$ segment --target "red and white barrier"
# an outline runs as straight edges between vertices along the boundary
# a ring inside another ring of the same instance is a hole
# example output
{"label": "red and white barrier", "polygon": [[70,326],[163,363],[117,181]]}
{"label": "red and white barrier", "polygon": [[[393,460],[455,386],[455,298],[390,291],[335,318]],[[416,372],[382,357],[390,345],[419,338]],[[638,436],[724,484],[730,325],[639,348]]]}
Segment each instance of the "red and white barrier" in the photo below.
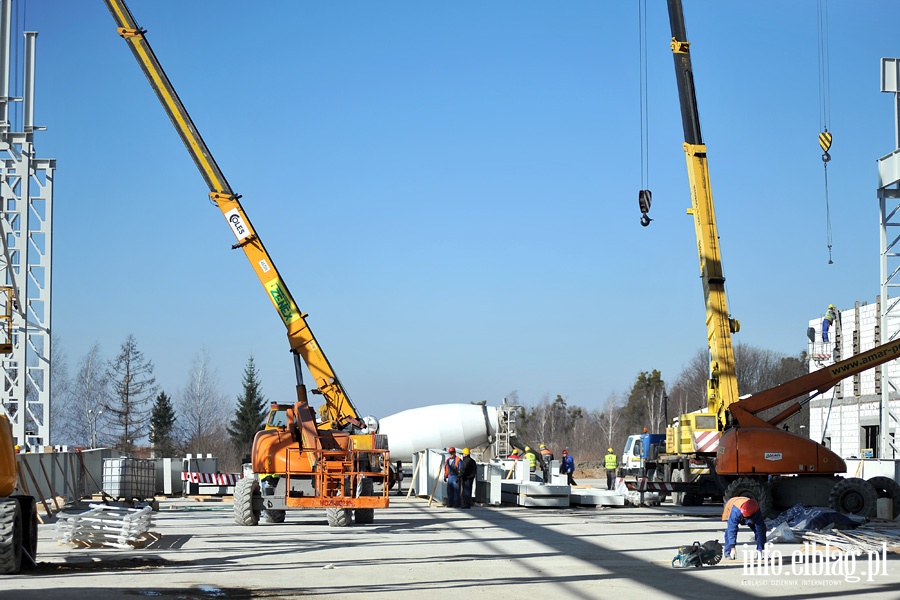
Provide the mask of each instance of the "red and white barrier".
{"label": "red and white barrier", "polygon": [[210,473],[182,472],[182,481],[197,484],[201,484],[225,486],[232,486],[236,485],[237,481],[243,477],[240,473],[227,474],[219,473]]}

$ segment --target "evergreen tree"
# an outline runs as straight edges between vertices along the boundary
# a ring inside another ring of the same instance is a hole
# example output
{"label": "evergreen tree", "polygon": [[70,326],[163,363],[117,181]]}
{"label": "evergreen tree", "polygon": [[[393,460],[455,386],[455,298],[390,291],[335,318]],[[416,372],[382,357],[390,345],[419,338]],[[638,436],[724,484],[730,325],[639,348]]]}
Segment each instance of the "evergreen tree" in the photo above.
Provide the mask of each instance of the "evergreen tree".
{"label": "evergreen tree", "polygon": [[268,411],[265,399],[261,392],[261,385],[252,354],[244,368],[243,385],[243,392],[238,398],[238,404],[234,418],[230,423],[227,430],[234,444],[239,451],[249,453],[255,434],[263,428]]}
{"label": "evergreen tree", "polygon": [[150,432],[149,439],[156,457],[172,457],[177,453],[175,434],[175,422],[177,418],[170,398],[163,390],[156,398],[151,412],[150,423]]}
{"label": "evergreen tree", "polygon": [[115,446],[119,451],[128,452],[133,450],[135,443],[147,435],[150,416],[150,411],[147,407],[157,390],[152,364],[137,347],[137,342],[133,335],[129,335],[120,348],[118,356],[108,364],[107,374],[111,391],[111,396],[104,409],[109,411],[112,433],[115,440]]}

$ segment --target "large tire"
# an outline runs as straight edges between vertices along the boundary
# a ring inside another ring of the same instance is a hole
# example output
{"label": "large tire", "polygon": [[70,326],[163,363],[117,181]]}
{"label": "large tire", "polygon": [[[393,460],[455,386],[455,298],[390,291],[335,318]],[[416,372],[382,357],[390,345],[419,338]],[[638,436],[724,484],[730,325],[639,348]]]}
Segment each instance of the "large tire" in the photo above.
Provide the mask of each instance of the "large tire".
{"label": "large tire", "polygon": [[337,508],[326,508],[326,515],[329,526],[334,527],[346,527],[350,525],[353,511],[349,509]]}
{"label": "large tire", "polygon": [[20,512],[22,516],[23,530],[22,546],[23,550],[22,570],[33,570],[37,565],[36,551],[38,539],[38,518],[36,506],[36,501],[34,497],[21,495],[13,497],[20,503]]}
{"label": "large tire", "polygon": [[23,526],[20,503],[12,498],[2,498],[0,502],[0,574],[12,574],[17,573],[21,570],[22,562]]}
{"label": "large tire", "polygon": [[[672,474],[672,483],[680,483],[685,481],[685,474],[683,469],[673,469]],[[671,494],[672,503],[679,506],[684,506],[685,492],[675,492]]]}
{"label": "large tire", "polygon": [[286,511],[282,510],[268,509],[263,511],[262,516],[263,521],[269,523],[285,523]]}
{"label": "large tire", "polygon": [[741,496],[751,498],[757,501],[764,518],[769,518],[773,513],[773,499],[770,488],[767,483],[759,479],[750,477],[739,477],[731,482],[725,490],[724,497],[725,502],[732,498]]}
{"label": "large tire", "polygon": [[[374,521],[374,515],[375,509],[371,508],[359,508],[355,510],[355,522],[358,524],[372,524]],[[372,478],[364,477],[359,480],[357,488],[357,497],[368,496],[372,496],[374,493],[374,484]]]}
{"label": "large tire", "polygon": [[233,498],[234,500],[234,515],[235,521],[238,525],[249,526],[254,526],[258,525],[260,517],[260,511],[253,509],[253,498],[259,494],[259,483],[257,479],[254,475],[248,475],[239,480],[235,486]]}
{"label": "large tire", "polygon": [[[650,480],[654,482],[662,482],[664,479],[664,469],[661,465],[658,468],[654,469],[652,477]],[[660,503],[665,502],[668,497],[668,493],[663,491],[659,491],[658,494]]]}
{"label": "large tire", "polygon": [[868,483],[874,487],[878,498],[892,498],[892,518],[895,519],[900,515],[900,484],[888,477],[880,476],[869,478]]}
{"label": "large tire", "polygon": [[877,509],[877,500],[878,496],[874,486],[861,478],[847,478],[840,481],[833,487],[829,496],[829,506],[836,511],[846,514],[851,514],[870,518],[875,516]]}

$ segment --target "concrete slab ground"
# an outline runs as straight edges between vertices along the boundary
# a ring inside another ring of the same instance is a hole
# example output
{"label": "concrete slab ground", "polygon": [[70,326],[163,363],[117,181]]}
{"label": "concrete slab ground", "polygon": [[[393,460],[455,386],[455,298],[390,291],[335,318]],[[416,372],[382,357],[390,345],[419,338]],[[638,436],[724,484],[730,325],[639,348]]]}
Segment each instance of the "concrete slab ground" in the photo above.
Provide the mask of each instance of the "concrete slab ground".
{"label": "concrete slab ground", "polygon": [[[745,572],[742,561],[725,561],[714,567],[675,569],[670,565],[678,546],[722,537],[721,506],[677,507],[667,504],[657,507],[583,507],[548,509],[507,506],[458,510],[428,504],[426,499],[395,497],[389,510],[377,511],[374,525],[328,528],[322,511],[291,512],[284,524],[264,524],[251,528],[234,525],[230,503],[163,500],[152,530],[161,535],[160,540],[142,549],[80,548],[57,545],[55,524],[40,526],[38,568],[31,573],[0,577],[0,598],[16,600],[138,598],[314,598],[485,599],[701,598],[714,600],[761,598],[838,598],[895,599],[900,597],[900,555],[888,554],[885,563],[871,566],[864,558],[829,563],[831,570],[792,574],[791,553],[802,549],[798,544],[777,545],[784,558],[781,574]],[[751,544],[751,533],[745,528],[739,535],[739,544]]]}

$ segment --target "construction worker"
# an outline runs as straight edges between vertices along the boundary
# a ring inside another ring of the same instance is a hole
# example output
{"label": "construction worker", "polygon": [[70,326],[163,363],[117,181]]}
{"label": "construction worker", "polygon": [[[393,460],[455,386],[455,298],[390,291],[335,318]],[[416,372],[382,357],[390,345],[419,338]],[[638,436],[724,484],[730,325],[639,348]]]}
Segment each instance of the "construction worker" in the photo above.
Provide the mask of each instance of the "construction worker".
{"label": "construction worker", "polygon": [[829,342],[829,332],[830,326],[834,323],[835,317],[835,308],[833,304],[829,304],[826,312],[822,322],[822,339],[825,343]]}
{"label": "construction worker", "polygon": [[531,473],[535,472],[537,464],[537,457],[530,447],[526,445],[524,451],[524,458],[528,461],[529,465],[529,469]]}
{"label": "construction worker", "polygon": [[725,554],[733,560],[736,558],[736,544],[739,525],[746,524],[754,532],[757,552],[763,552],[766,541],[766,524],[757,501],[751,498],[740,496],[736,496],[728,500],[723,511],[722,520],[727,521],[724,550]]}
{"label": "construction worker", "polygon": [[604,466],[606,471],[607,487],[608,490],[612,490],[617,466],[617,458],[612,447],[609,447],[607,453],[604,458]]}
{"label": "construction worker", "polygon": [[462,458],[460,470],[461,486],[461,509],[472,509],[472,493],[473,485],[476,475],[477,466],[473,458],[471,457],[469,448],[462,449]]}
{"label": "construction worker", "polygon": [[564,474],[567,475],[567,484],[571,486],[577,485],[573,476],[575,466],[573,457],[568,454],[567,449],[564,449],[562,453],[562,461],[560,467],[560,474]]}
{"label": "construction worker", "polygon": [[447,484],[448,496],[448,506],[451,508],[460,508],[460,474],[461,460],[456,454],[455,447],[452,446],[448,448],[449,455],[444,466],[444,480]]}
{"label": "construction worker", "polygon": [[545,483],[550,483],[550,473],[551,463],[555,457],[552,452],[544,443],[540,443],[540,457],[542,465]]}
{"label": "construction worker", "polygon": [[513,460],[519,460],[520,458],[517,448],[514,448],[510,455],[506,458]]}

